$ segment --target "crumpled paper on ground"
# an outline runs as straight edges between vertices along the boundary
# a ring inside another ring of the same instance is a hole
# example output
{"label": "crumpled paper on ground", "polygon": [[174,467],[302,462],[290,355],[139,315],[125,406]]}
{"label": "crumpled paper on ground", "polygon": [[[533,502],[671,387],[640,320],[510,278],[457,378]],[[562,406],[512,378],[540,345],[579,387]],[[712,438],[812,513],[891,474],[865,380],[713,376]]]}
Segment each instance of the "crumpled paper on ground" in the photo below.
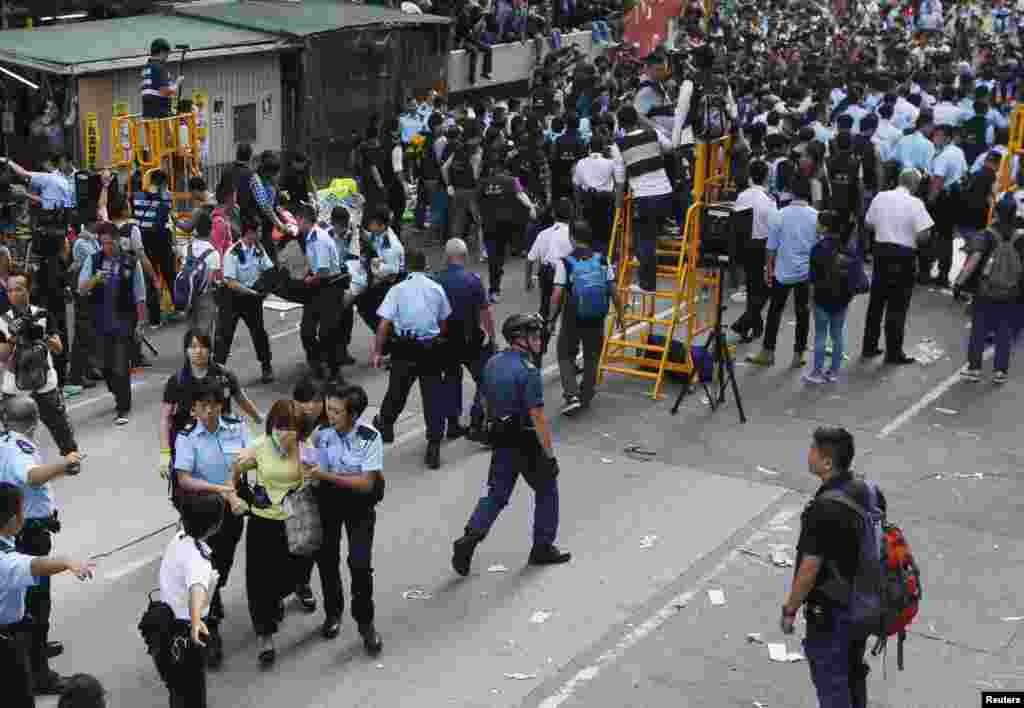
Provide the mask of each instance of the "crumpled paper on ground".
{"label": "crumpled paper on ground", "polygon": [[910,354],[919,363],[925,366],[931,365],[945,357],[946,351],[936,345],[934,339],[925,337],[915,347]]}

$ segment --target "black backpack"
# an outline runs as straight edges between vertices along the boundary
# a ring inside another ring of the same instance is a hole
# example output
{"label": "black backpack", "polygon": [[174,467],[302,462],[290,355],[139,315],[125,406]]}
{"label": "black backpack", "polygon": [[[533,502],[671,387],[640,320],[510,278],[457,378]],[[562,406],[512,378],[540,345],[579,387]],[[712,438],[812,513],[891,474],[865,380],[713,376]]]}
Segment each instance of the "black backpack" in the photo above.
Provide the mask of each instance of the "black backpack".
{"label": "black backpack", "polygon": [[726,95],[726,87],[723,82],[711,79],[694,81],[687,121],[691,124],[695,140],[710,141],[725,137],[731,130],[731,120],[728,114]]}
{"label": "black backpack", "polygon": [[855,259],[836,236],[820,240],[812,249],[811,262],[815,299],[830,302],[845,302],[854,296],[851,277]]}
{"label": "black backpack", "polygon": [[878,180],[879,158],[877,151],[873,143],[869,137],[860,136],[857,140],[856,147],[856,151],[862,170],[862,183],[864,190],[872,192],[877,192],[879,188]]}
{"label": "black backpack", "polygon": [[860,192],[860,161],[854,149],[846,151],[837,151],[828,163],[828,169],[831,186],[831,209],[837,211],[848,211],[855,210],[858,206],[858,196]]}

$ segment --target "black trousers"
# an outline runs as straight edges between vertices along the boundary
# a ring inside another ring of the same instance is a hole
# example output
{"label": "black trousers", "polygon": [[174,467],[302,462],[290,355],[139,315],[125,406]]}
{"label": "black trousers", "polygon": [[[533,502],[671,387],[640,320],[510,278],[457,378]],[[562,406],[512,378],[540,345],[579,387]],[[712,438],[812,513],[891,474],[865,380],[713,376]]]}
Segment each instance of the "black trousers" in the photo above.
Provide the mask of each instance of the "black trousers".
{"label": "black trousers", "polygon": [[393,349],[387,392],[380,408],[380,422],[392,426],[402,412],[413,384],[418,380],[419,384],[426,427],[426,437],[428,442],[440,442],[444,432],[444,393],[442,381],[443,359],[448,352],[428,350],[425,346],[402,347],[407,351]]}
{"label": "black trousers", "polygon": [[214,361],[224,365],[228,359],[239,320],[243,320],[249,331],[259,361],[265,366],[271,364],[271,352],[269,338],[266,331],[262,298],[227,291],[223,293],[219,308]]}
{"label": "black trousers", "polygon": [[[36,680],[44,679],[50,670],[49,661],[46,650],[51,622],[52,608],[51,581],[49,577],[38,578],[38,584],[28,589],[25,598],[26,613],[32,618],[32,628],[28,640],[28,657],[32,675]],[[26,528],[16,537],[16,550],[20,553],[37,557],[47,557],[52,552],[52,534],[48,531],[32,525],[32,520],[28,520]]]}
{"label": "black trousers", "polygon": [[376,333],[380,320],[377,311],[393,284],[389,282],[383,282],[375,284],[362,293],[356,301],[356,307],[362,319],[372,332]]}
{"label": "black trousers", "polygon": [[97,349],[100,370],[103,376],[108,389],[114,397],[116,411],[120,414],[126,414],[131,410],[132,398],[130,375],[130,367],[136,345],[133,336],[105,336],[98,340]]}
{"label": "black trousers", "polygon": [[[511,238],[516,238],[515,234],[521,234],[525,226],[520,222],[505,222],[500,221],[491,223],[483,229],[483,235],[488,257],[489,285],[489,294],[500,294],[506,260]],[[481,206],[486,209],[486,204]]]}
{"label": "black trousers", "polygon": [[[61,389],[59,388],[43,393],[34,392],[30,394],[38,406],[40,419],[50,432],[62,456],[78,449],[73,430],[68,414]],[[3,399],[4,403],[16,396],[4,394]]]}
{"label": "black trousers", "polygon": [[168,653],[164,652],[159,656],[157,666],[168,690],[170,708],[207,708],[206,648],[193,643],[190,639],[190,623],[180,620],[175,623],[174,638],[188,638],[182,645],[180,660],[171,663]]}
{"label": "black trousers", "polygon": [[250,614],[256,634],[263,637],[270,636],[276,633],[281,619],[280,602],[295,590],[298,567],[297,559],[289,552],[284,522],[251,515],[246,538],[246,589]]}
{"label": "black trousers", "polygon": [[794,294],[794,304],[797,323],[796,327],[794,351],[800,353],[806,351],[808,342],[810,314],[809,306],[810,286],[808,282],[801,282],[784,285],[775,280],[770,294],[771,298],[764,335],[764,350],[775,352],[778,331],[780,327],[782,315],[791,290]]}
{"label": "black trousers", "polygon": [[887,243],[875,243],[874,268],[862,347],[864,352],[878,350],[882,329],[883,314],[885,321],[886,350],[889,357],[900,357],[904,352],[903,348],[906,318],[915,285],[915,252],[911,249]]}
{"label": "black trousers", "polygon": [[300,328],[300,336],[308,361],[312,364],[326,363],[330,374],[336,373],[340,369],[339,360],[338,340],[342,310],[341,303],[344,291],[340,288],[327,286],[319,289],[309,304],[304,307]]}
{"label": "black trousers", "polygon": [[483,370],[489,358],[480,345],[466,345],[458,346],[453,344],[446,357],[443,377],[445,404],[445,417],[450,420],[457,420],[461,417],[463,399],[462,394],[463,368],[468,370],[476,388],[474,399],[471,410],[471,424],[475,427],[482,427],[484,423],[484,415],[481,399],[481,381]]}
{"label": "black trousers", "polygon": [[396,178],[388,189],[388,206],[392,213],[391,227],[396,235],[400,240],[401,236],[403,218],[407,203],[406,198],[406,194],[400,181]]}
{"label": "black trousers", "polygon": [[757,337],[764,330],[763,311],[769,296],[769,291],[765,278],[766,256],[766,240],[762,239],[755,240],[751,239],[747,243],[743,253],[744,267],[746,282],[746,308],[743,314],[732,326],[733,330],[742,335],[752,331],[752,336]]}
{"label": "black trousers", "polygon": [[483,54],[483,64],[481,73],[485,76],[490,76],[492,71],[493,57],[493,51],[491,47],[481,42],[471,39],[464,39],[462,42],[462,48],[466,51],[469,61],[469,83],[473,84],[476,78],[477,60],[478,54]]}
{"label": "black trousers", "polygon": [[933,205],[928,208],[935,225],[929,242],[917,249],[918,269],[918,276],[923,279],[930,279],[933,263],[938,263],[938,279],[948,281],[953,259],[953,238],[957,206],[960,199],[946,191],[938,197]]}
{"label": "black trousers", "polygon": [[37,299],[37,304],[47,310],[50,314],[51,321],[63,344],[63,351],[59,354],[51,352],[51,357],[58,379],[58,387],[62,389],[66,379],[71,343],[67,313],[67,303],[64,298],[63,291],[52,294],[47,294]]}
{"label": "black trousers", "polygon": [[222,525],[219,531],[207,540],[212,553],[212,564],[219,574],[218,584],[213,594],[208,621],[215,629],[224,616],[224,610],[222,598],[222,589],[227,583],[233,564],[236,550],[245,526],[244,517],[234,515],[226,506]]}
{"label": "black trousers", "polygon": [[359,627],[373,623],[374,619],[372,550],[376,519],[375,506],[353,502],[352,493],[321,481],[317,491],[323,529],[323,542],[316,558],[323,590],[325,614],[330,618],[340,619],[344,613],[345,601],[340,569],[342,530],[346,534],[348,542],[347,563],[350,575],[351,615]]}
{"label": "black trousers", "polygon": [[88,372],[92,370],[91,360],[96,346],[95,307],[88,297],[76,296],[74,309],[75,317],[74,337],[69,375],[70,382],[80,383]]}
{"label": "black trousers", "polygon": [[10,708],[34,708],[36,704],[34,696],[32,672],[30,666],[28,644],[31,639],[30,633],[17,629],[6,629],[0,626],[0,667],[3,667],[4,705]]}
{"label": "black trousers", "polygon": [[541,265],[538,275],[538,282],[540,295],[539,312],[544,320],[548,319],[550,315],[550,306],[554,283],[554,275],[555,271],[554,267],[545,263]]}
{"label": "black trousers", "polygon": [[582,209],[584,217],[591,230],[593,249],[607,256],[610,243],[612,229],[614,221],[614,198],[612,193],[587,192],[582,195]]}
{"label": "black trousers", "polygon": [[[153,266],[160,274],[167,288],[173,288],[176,271],[176,259],[171,245],[170,236],[166,231],[159,229],[143,229],[142,234],[144,249],[146,254]],[[148,311],[151,324],[158,324],[161,320],[161,295],[147,277],[147,299]]]}

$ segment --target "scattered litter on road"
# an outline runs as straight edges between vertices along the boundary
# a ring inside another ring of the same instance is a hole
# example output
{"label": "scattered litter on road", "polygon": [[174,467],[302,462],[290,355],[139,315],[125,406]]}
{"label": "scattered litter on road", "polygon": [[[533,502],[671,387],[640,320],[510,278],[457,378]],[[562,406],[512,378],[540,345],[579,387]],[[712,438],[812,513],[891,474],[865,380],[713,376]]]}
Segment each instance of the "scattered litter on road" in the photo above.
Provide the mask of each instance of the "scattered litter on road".
{"label": "scattered litter on road", "polygon": [[545,622],[552,616],[553,612],[547,611],[536,611],[530,618],[530,623],[537,624],[541,624]]}
{"label": "scattered litter on road", "polygon": [[486,572],[493,573],[498,573],[507,572],[508,568],[504,565],[499,564],[495,564],[488,567]]}
{"label": "scattered litter on road", "polygon": [[623,448],[623,453],[631,459],[642,462],[646,462],[656,456],[657,452],[647,448],[643,445],[638,443],[631,443]]}
{"label": "scattered litter on road", "polygon": [[919,363],[925,366],[931,365],[945,357],[945,351],[937,346],[931,338],[923,338],[910,354]]}
{"label": "scattered litter on road", "polygon": [[741,547],[737,549],[741,553],[760,559],[762,558],[762,554],[758,552],[751,549]]}
{"label": "scattered litter on road", "polygon": [[658,537],[655,535],[645,535],[640,542],[640,549],[647,549],[652,548],[656,541]]}
{"label": "scattered litter on road", "polygon": [[979,480],[984,478],[984,473],[980,472],[976,472],[974,473],[956,473],[952,476],[959,479],[979,479]]}
{"label": "scattered litter on road", "polygon": [[762,633],[748,633],[746,637],[748,642],[748,643],[761,644],[765,643],[762,637]]}
{"label": "scattered litter on road", "polygon": [[724,591],[719,589],[712,589],[707,591],[708,596],[710,601],[713,606],[718,606],[725,605],[726,603]]}
{"label": "scattered litter on road", "polygon": [[938,429],[942,429],[944,426],[942,424],[938,423],[934,423],[930,426],[933,428]]}
{"label": "scattered litter on road", "polygon": [[953,416],[958,414],[957,410],[946,408],[938,407],[933,410],[939,413],[950,416]]}
{"label": "scattered litter on road", "polygon": [[779,472],[775,470],[759,465],[757,467],[757,471],[762,474],[770,476],[778,476]]}
{"label": "scattered litter on road", "polygon": [[611,464],[615,461],[614,460],[610,458],[601,458],[601,462],[604,464]]}
{"label": "scattered litter on road", "polygon": [[1024,616],[1009,616],[1007,617],[1003,617],[1001,621],[1008,622],[1013,622],[1024,621]]}
{"label": "scattered litter on road", "polygon": [[684,600],[678,600],[673,603],[673,608],[679,610],[686,608],[689,604]]}
{"label": "scattered litter on road", "polygon": [[418,588],[414,588],[403,592],[403,598],[407,600],[427,600],[432,598],[432,593],[426,592],[425,590]]}
{"label": "scattered litter on road", "polygon": [[784,550],[773,550],[771,553],[771,559],[773,564],[778,567],[794,567],[794,562]]}
{"label": "scattered litter on road", "polygon": [[758,701],[754,701],[752,705],[753,705],[753,708],[769,708],[766,706],[768,705]]}
{"label": "scattered litter on road", "polygon": [[504,673],[505,678],[515,680],[531,680],[537,678],[537,674],[530,674],[518,672],[512,673]]}
{"label": "scattered litter on road", "polygon": [[804,660],[804,656],[798,652],[789,652],[785,643],[768,643],[768,647],[770,659],[775,662],[786,663],[798,662]]}
{"label": "scattered litter on road", "polygon": [[382,669],[384,668],[384,664],[380,663],[376,664],[376,666],[377,669]]}

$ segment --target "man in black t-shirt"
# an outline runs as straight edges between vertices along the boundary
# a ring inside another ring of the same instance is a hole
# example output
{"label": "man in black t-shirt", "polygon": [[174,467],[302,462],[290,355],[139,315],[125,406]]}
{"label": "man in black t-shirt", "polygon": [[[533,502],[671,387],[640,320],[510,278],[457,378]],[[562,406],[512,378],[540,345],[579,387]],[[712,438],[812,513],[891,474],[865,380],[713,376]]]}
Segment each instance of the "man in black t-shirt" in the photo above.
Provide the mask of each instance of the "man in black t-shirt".
{"label": "man in black t-shirt", "polygon": [[807,627],[804,649],[821,708],[867,708],[866,679],[869,669],[863,658],[867,640],[851,638],[851,614],[846,602],[836,601],[835,585],[851,586],[858,569],[863,525],[858,513],[836,501],[819,499],[823,492],[842,488],[863,506],[867,501],[863,484],[853,480],[851,469],[854,452],[854,439],[846,429],[822,427],[815,430],[808,455],[810,472],[823,481],[821,486],[802,514],[793,585],[782,608],[781,627],[784,634],[793,634],[796,612],[804,604]]}

